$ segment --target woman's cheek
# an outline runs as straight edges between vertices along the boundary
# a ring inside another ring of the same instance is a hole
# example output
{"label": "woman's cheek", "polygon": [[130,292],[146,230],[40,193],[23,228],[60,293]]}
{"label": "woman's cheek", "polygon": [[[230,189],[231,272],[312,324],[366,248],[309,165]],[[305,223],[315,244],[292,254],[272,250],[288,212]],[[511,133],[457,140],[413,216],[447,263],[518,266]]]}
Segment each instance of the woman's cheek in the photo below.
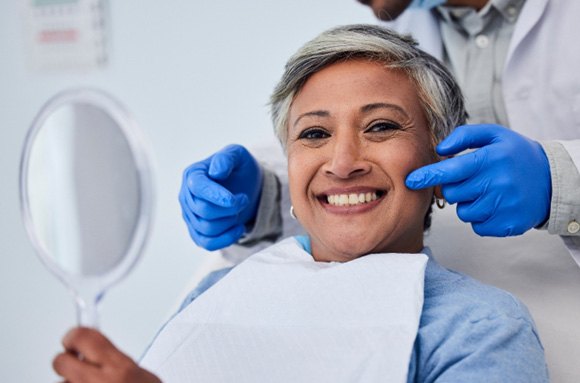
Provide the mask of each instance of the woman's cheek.
{"label": "woman's cheek", "polygon": [[304,198],[303,195],[305,195],[305,185],[303,185],[303,181],[305,178],[303,168],[300,164],[302,163],[300,156],[295,155],[295,153],[288,153],[288,179],[291,203],[298,208]]}

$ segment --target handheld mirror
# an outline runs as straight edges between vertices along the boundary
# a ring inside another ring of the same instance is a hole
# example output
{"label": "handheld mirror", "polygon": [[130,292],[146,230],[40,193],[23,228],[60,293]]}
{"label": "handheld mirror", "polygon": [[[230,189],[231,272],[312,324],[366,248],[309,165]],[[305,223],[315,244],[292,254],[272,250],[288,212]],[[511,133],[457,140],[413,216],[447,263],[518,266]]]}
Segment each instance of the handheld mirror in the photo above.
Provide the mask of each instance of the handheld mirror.
{"label": "handheld mirror", "polygon": [[20,165],[20,195],[23,218],[28,234],[38,255],[48,269],[56,275],[74,294],[79,325],[97,327],[97,305],[109,287],[127,275],[141,254],[149,230],[152,213],[152,185],[148,157],[139,131],[133,120],[121,105],[110,96],[97,90],[79,89],[65,91],[50,99],[42,108],[34,120],[26,137]]}

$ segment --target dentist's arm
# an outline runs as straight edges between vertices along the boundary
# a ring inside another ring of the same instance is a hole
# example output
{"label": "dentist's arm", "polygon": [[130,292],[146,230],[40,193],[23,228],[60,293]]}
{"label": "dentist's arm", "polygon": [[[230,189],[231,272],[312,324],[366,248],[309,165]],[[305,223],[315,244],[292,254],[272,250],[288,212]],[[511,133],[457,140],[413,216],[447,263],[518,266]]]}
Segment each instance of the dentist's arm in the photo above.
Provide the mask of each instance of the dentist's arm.
{"label": "dentist's arm", "polygon": [[457,203],[457,214],[460,219],[471,224],[475,232],[480,235],[502,237],[522,234],[532,228],[542,225],[549,217],[552,191],[550,165],[545,153],[540,144],[506,128],[495,125],[468,125],[458,127],[444,140],[437,147],[438,154],[445,156],[455,155],[467,149],[477,149],[475,151],[420,168],[408,175],[406,182],[407,187],[416,190],[441,184],[444,198],[450,203]]}
{"label": "dentist's arm", "polygon": [[117,349],[109,340],[96,330],[88,328],[75,328],[68,332],[63,339],[63,344],[65,351],[57,355],[53,362],[53,368],[58,375],[64,378],[66,382],[71,383],[162,383],[155,375],[141,368],[130,358]]}
{"label": "dentist's arm", "polygon": [[[555,141],[543,142],[542,145],[550,162],[550,166],[552,178],[552,201],[548,223],[544,228],[551,234],[560,235],[566,237],[565,242],[570,250],[575,253],[574,257],[580,261],[580,147],[580,140],[570,140],[568,141]],[[577,245],[571,247],[566,240],[573,240]]]}

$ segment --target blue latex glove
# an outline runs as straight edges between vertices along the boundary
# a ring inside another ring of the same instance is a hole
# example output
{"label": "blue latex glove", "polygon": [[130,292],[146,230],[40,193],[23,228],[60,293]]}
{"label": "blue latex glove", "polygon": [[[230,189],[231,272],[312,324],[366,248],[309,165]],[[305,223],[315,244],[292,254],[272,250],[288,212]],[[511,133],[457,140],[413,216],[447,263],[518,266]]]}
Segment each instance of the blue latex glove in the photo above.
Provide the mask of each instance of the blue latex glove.
{"label": "blue latex glove", "polygon": [[241,145],[229,145],[206,159],[191,165],[184,171],[182,184],[179,196],[183,217],[188,226],[189,234],[196,244],[208,250],[218,250],[234,243],[245,233],[245,224],[255,218],[260,198],[262,186],[262,171],[259,165],[252,155]]}
{"label": "blue latex glove", "polygon": [[442,194],[449,203],[457,203],[457,215],[462,221],[471,223],[474,231],[481,236],[493,236],[500,237],[518,235],[545,222],[549,217],[551,198],[551,174],[548,160],[540,144],[506,128],[495,125],[465,125],[457,128],[437,146],[437,152],[442,156],[451,156],[470,148],[481,148],[475,151],[420,168],[409,174],[406,180],[407,187],[416,190],[442,184]]}

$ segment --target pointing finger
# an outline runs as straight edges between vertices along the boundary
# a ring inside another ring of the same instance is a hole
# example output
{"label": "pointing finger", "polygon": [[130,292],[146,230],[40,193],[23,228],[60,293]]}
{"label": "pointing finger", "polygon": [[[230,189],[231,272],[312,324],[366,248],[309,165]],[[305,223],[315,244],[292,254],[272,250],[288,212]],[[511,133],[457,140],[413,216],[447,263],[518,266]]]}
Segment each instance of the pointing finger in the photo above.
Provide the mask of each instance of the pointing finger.
{"label": "pointing finger", "polygon": [[227,179],[237,166],[242,162],[245,149],[239,145],[228,145],[213,156],[210,163],[208,173],[209,177],[216,180],[223,180]]}
{"label": "pointing finger", "polygon": [[407,177],[405,183],[408,188],[414,190],[422,189],[442,184],[457,183],[465,180],[477,173],[485,159],[486,153],[485,148],[473,152],[449,159],[443,160],[437,163],[431,164],[418,169],[410,173]]}

